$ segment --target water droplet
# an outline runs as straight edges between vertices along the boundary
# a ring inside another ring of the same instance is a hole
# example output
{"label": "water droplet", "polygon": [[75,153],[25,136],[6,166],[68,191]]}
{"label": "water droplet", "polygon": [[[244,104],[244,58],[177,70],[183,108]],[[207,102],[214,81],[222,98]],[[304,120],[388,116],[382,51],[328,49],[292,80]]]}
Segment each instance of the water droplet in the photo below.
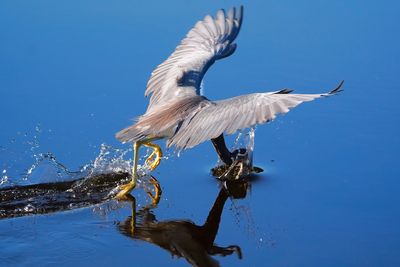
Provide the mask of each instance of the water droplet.
{"label": "water droplet", "polygon": [[35,207],[31,204],[29,204],[24,207],[24,211],[29,212],[31,212],[35,210]]}
{"label": "water droplet", "polygon": [[7,175],[3,175],[0,180],[0,185],[6,184],[8,182],[9,178]]}

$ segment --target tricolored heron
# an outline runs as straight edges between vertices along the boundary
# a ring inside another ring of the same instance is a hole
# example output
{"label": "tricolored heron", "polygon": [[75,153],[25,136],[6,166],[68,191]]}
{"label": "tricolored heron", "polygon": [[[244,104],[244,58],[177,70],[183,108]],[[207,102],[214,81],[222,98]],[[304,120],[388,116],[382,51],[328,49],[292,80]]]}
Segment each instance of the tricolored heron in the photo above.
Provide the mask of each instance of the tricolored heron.
{"label": "tricolored heron", "polygon": [[211,139],[222,161],[227,164],[232,163],[231,154],[224,144],[223,133],[232,134],[238,130],[271,121],[279,114],[287,113],[290,109],[304,102],[310,101],[320,97],[329,96],[339,92],[343,81],[336,89],[324,94],[290,94],[292,90],[287,89],[271,92],[249,94],[218,101],[211,101],[201,94],[201,83],[204,75],[211,65],[216,61],[232,55],[238,46],[234,42],[240,30],[243,18],[243,6],[239,8],[232,8],[226,14],[224,10],[219,10],[214,18],[208,15],[192,28],[170,56],[153,71],[147,85],[145,96],[151,95],[149,104],[145,113],[138,118],[136,123],[122,130],[116,134],[116,138],[123,142],[132,142],[134,146],[134,158],[131,182],[123,186],[116,197],[122,197],[127,194],[135,187],[137,176],[138,153],[141,146],[151,147],[153,151],[146,161],[152,170],[159,165],[162,154],[160,147],[152,142],[161,139],[167,139],[167,147],[174,146],[178,149],[184,149],[191,148],[203,142]]}

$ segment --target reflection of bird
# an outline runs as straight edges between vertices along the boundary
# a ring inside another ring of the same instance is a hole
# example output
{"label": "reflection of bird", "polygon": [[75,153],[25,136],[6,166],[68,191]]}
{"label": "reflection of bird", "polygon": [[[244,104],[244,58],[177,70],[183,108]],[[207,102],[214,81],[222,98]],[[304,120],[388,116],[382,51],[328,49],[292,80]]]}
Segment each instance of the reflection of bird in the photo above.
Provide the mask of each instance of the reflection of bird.
{"label": "reflection of bird", "polygon": [[142,145],[153,148],[153,152],[146,160],[151,169],[157,168],[162,154],[159,146],[150,142],[159,139],[167,139],[167,145],[182,149],[190,148],[211,139],[221,159],[227,164],[231,163],[231,156],[225,145],[222,133],[231,134],[237,130],[270,121],[275,118],[277,114],[286,112],[303,102],[310,101],[323,96],[328,96],[339,92],[341,84],[334,90],[325,94],[289,94],[292,90],[284,89],[276,92],[258,93],[244,95],[219,101],[212,101],[200,95],[202,79],[208,69],[215,61],[229,56],[234,53],[236,46],[234,41],[238,34],[241,27],[243,15],[243,6],[236,11],[235,7],[225,14],[224,10],[219,10],[214,18],[208,15],[194,26],[167,60],[158,66],[152,73],[147,85],[145,96],[151,95],[149,104],[146,113],[138,118],[135,124],[117,133],[116,138],[123,142],[134,142],[133,180],[122,188],[117,197],[121,197],[128,193],[135,187],[137,174],[138,149]]}
{"label": "reflection of bird", "polygon": [[249,183],[241,181],[229,181],[226,188],[221,189],[210,211],[205,223],[201,226],[196,225],[192,222],[187,220],[175,220],[158,222],[154,214],[147,208],[142,209],[136,213],[135,206],[135,198],[131,196],[127,199],[132,199],[132,216],[128,217],[125,221],[119,223],[118,228],[121,233],[132,238],[142,240],[156,245],[172,253],[172,255],[179,257],[184,257],[192,266],[219,266],[218,262],[210,256],[213,255],[219,255],[226,256],[236,252],[240,259],[242,256],[240,247],[236,245],[221,247],[214,244],[215,239],[218,232],[221,216],[225,203],[229,196],[236,198],[245,198]]}

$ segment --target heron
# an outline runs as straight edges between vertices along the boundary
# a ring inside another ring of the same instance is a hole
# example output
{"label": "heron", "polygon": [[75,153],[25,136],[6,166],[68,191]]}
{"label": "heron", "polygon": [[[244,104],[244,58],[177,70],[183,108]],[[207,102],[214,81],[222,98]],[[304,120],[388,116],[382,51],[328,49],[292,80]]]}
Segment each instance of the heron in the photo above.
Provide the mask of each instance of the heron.
{"label": "heron", "polygon": [[134,124],[116,133],[116,138],[124,143],[132,141],[134,153],[133,157],[132,178],[130,182],[121,186],[117,198],[125,196],[135,188],[138,175],[138,158],[139,148],[143,146],[151,148],[152,152],[145,161],[148,165],[151,171],[159,165],[162,157],[162,149],[153,141],[162,139],[166,139],[167,148],[173,146],[179,150],[189,149],[207,140],[211,140],[221,160],[228,165],[232,163],[232,154],[227,148],[224,141],[224,134],[230,135],[239,130],[272,121],[279,114],[284,114],[301,103],[311,101],[317,98],[334,95],[339,92],[343,81],[333,90],[327,93],[319,94],[290,94],[294,90],[284,89],[272,92],[252,93],[217,101],[213,101],[202,95],[202,80],[208,69],[217,61],[230,56],[234,53],[237,47],[235,40],[241,28],[243,19],[243,5],[238,8],[233,7],[227,12],[222,9],[218,11],[214,17],[207,15],[192,28],[170,56],[153,70],[147,84],[145,95],[150,97],[146,112],[137,118]]}

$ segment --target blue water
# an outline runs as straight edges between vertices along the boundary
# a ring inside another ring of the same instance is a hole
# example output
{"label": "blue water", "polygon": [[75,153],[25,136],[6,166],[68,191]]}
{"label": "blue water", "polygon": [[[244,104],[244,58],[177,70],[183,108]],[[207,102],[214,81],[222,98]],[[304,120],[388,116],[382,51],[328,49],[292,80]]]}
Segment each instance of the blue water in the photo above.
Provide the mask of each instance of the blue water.
{"label": "blue water", "polygon": [[[299,93],[317,93],[330,91],[340,80],[345,79],[344,90],[340,95],[304,104],[269,124],[256,127],[254,163],[266,170],[252,182],[246,198],[226,201],[215,243],[221,246],[240,245],[243,255],[241,261],[236,255],[212,257],[225,266],[400,266],[400,230],[400,178],[399,158],[400,144],[398,71],[400,67],[399,4],[394,1],[253,1],[245,4],[244,23],[237,41],[238,48],[234,55],[215,64],[207,73],[204,83],[205,94],[212,100],[253,92],[272,91],[287,87]],[[189,2],[185,1],[63,1],[1,1],[0,6],[0,176],[5,183],[30,183],[28,171],[40,153],[51,152],[68,170],[77,170],[95,160],[102,144],[128,149],[113,138],[116,132],[131,123],[130,119],[143,113],[148,102],[143,95],[150,72],[168,56],[190,28],[207,14],[215,14],[218,9],[242,4],[238,1]],[[0,220],[0,266],[95,266],[147,265],[152,266],[188,266],[186,260],[172,258],[170,253],[153,244],[132,239],[120,233],[117,226],[131,214],[130,204],[111,201],[103,204],[55,214]],[[199,225],[204,223],[219,191],[219,184],[208,173],[218,160],[211,144],[207,142],[162,162],[154,174],[162,185],[163,193],[159,206],[152,210],[158,221],[175,220],[190,220]],[[144,190],[136,190],[132,193],[143,200]]]}

